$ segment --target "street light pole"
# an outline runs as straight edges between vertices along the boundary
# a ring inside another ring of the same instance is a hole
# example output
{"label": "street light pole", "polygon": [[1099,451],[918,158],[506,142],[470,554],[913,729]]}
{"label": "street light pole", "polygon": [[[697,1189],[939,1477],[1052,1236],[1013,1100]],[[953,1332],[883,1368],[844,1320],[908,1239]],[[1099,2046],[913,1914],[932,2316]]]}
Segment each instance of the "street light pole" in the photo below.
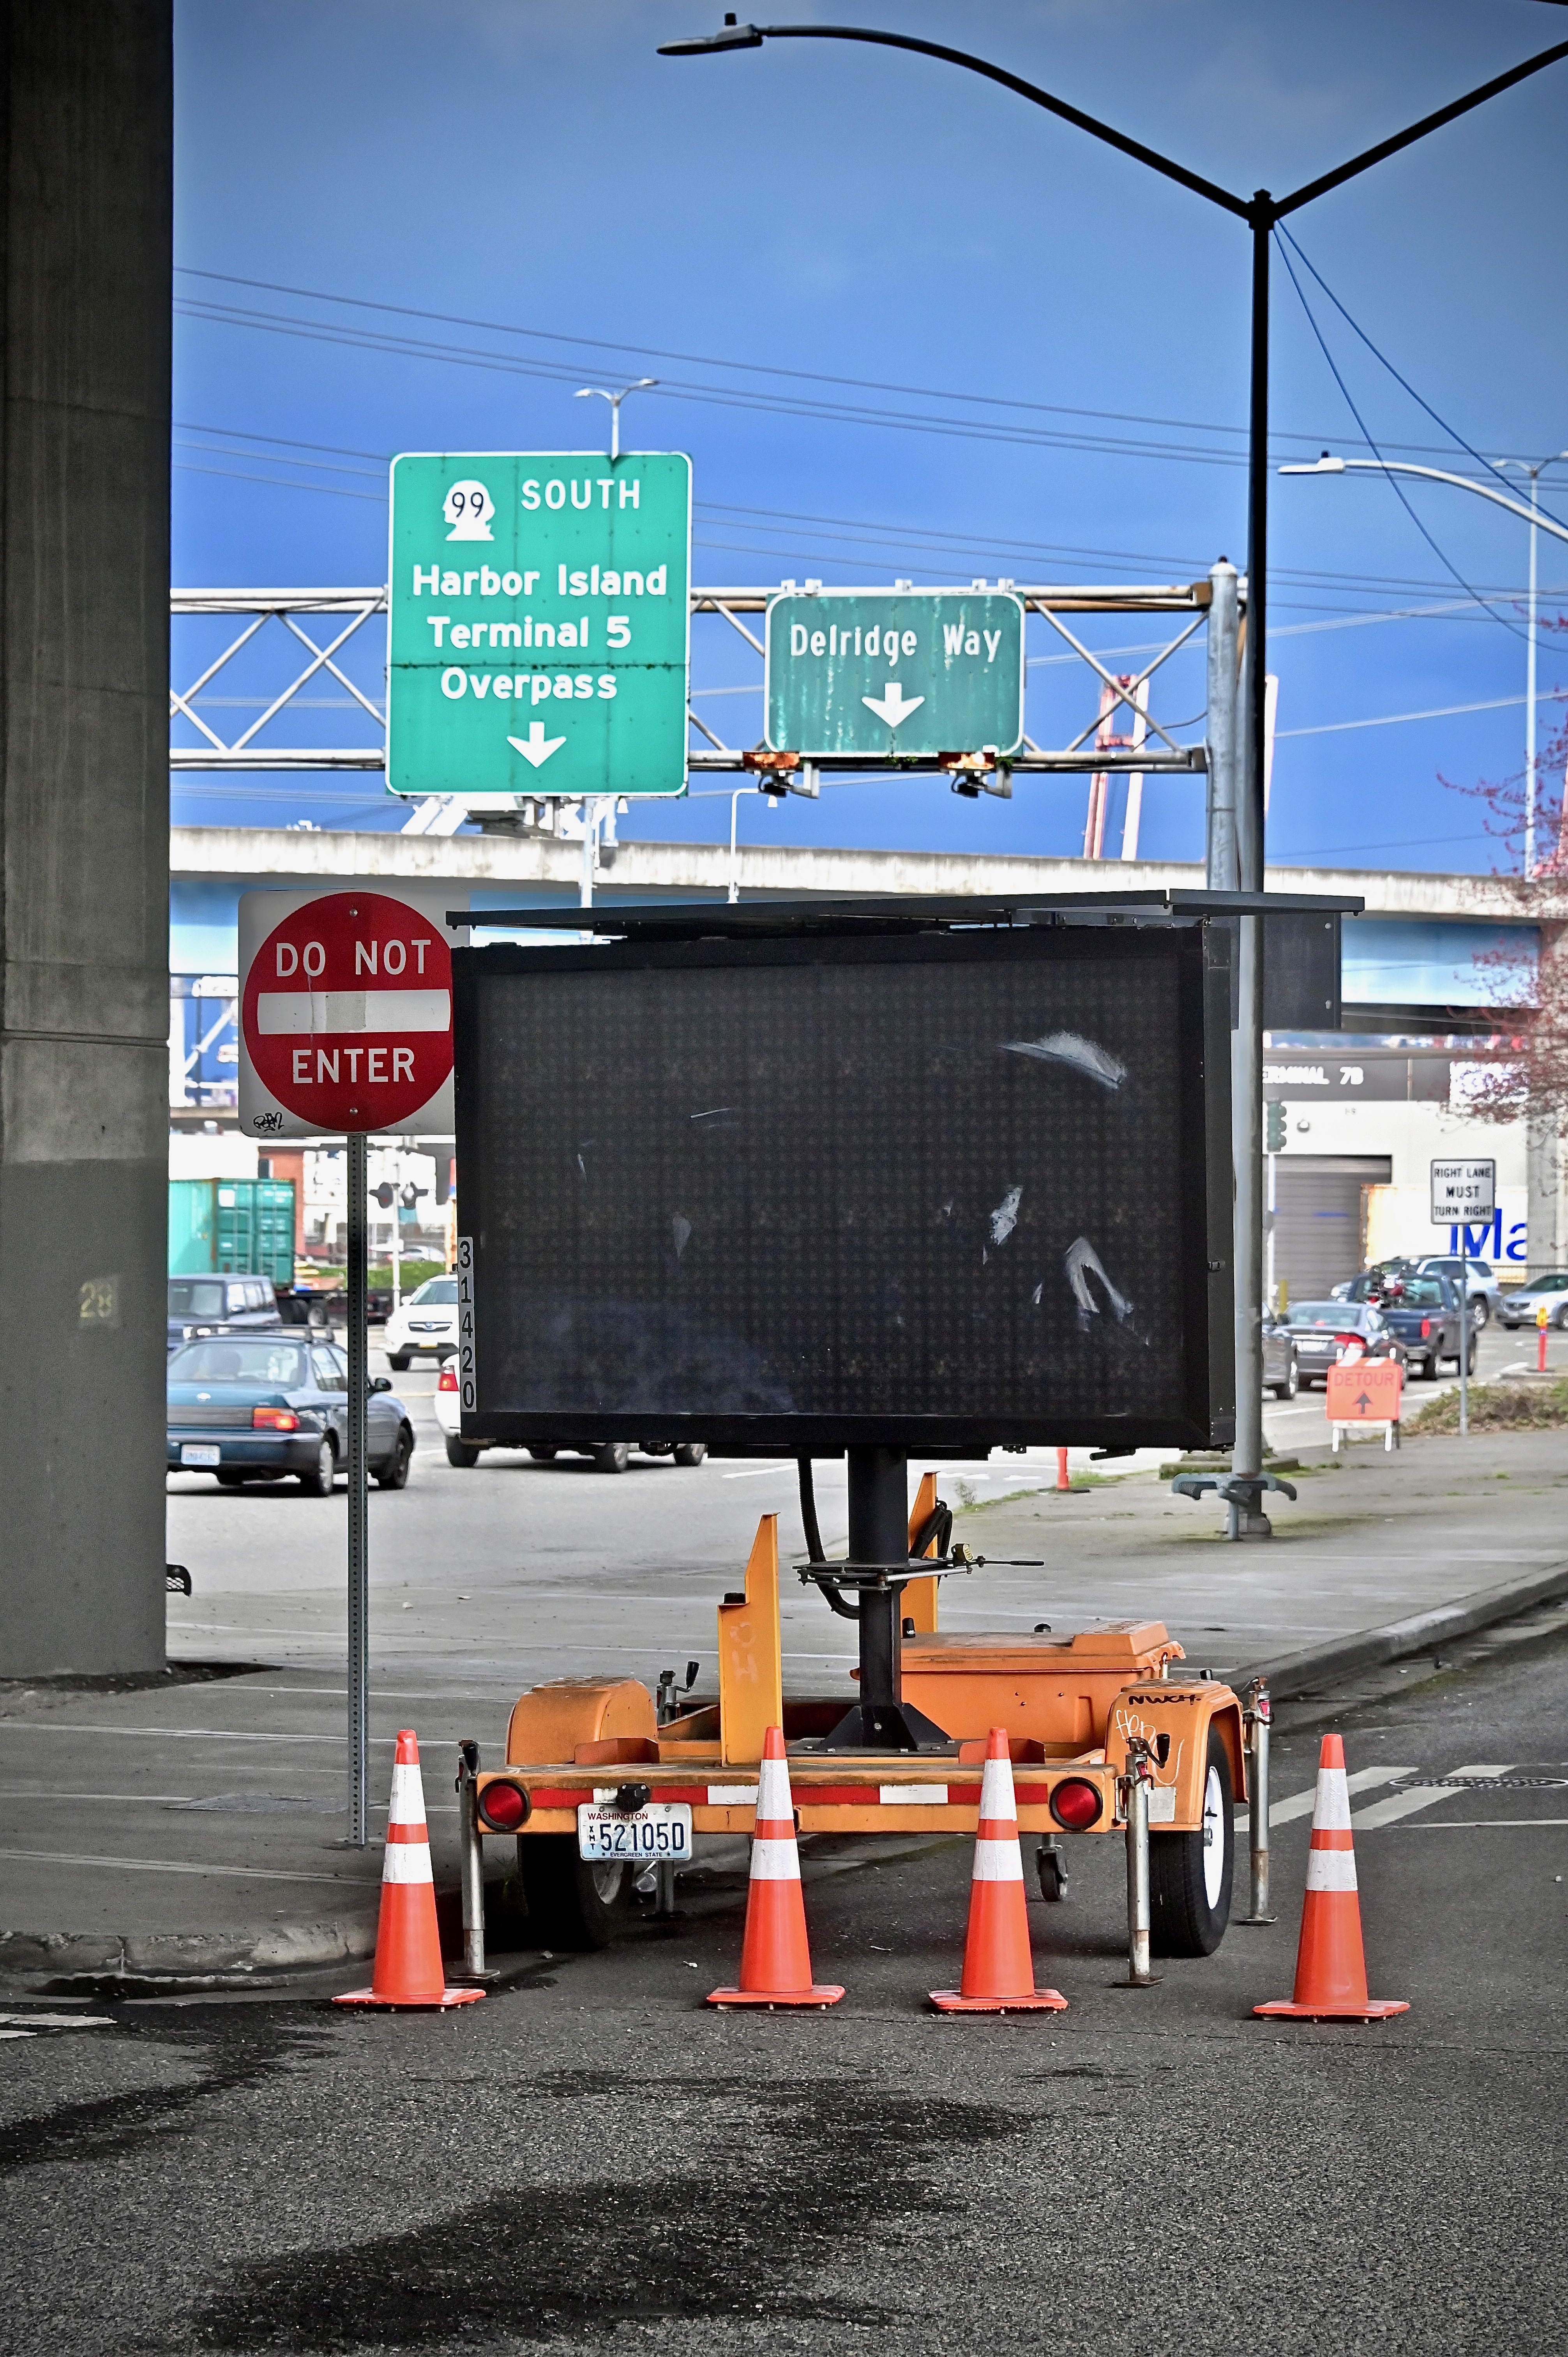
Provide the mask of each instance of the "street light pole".
{"label": "street light pole", "polygon": [[1568,457],[1567,449],[1533,463],[1503,459],[1499,467],[1517,466],[1530,477],[1530,499],[1528,506],[1487,484],[1449,471],[1402,461],[1344,459],[1326,451],[1316,462],[1281,466],[1281,475],[1302,476],[1338,475],[1349,472],[1403,476],[1435,481],[1471,492],[1528,522],[1530,528],[1528,591],[1524,870],[1527,879],[1534,874],[1537,803],[1538,540],[1541,530],[1568,542],[1568,529],[1552,517],[1541,515],[1538,479],[1546,468]]}
{"label": "street light pole", "polygon": [[645,377],[616,391],[596,387],[578,388],[574,398],[600,397],[606,399],[610,407],[612,423],[610,459],[613,464],[619,457],[619,415],[621,404],[632,391],[653,388],[660,381]]}
{"label": "street light pole", "polygon": [[[660,56],[688,57],[760,48],[770,39],[835,40],[908,51],[972,72],[1053,114],[1247,223],[1251,234],[1249,525],[1242,775],[1236,813],[1240,886],[1259,892],[1263,885],[1266,680],[1269,243],[1276,222],[1568,55],[1568,40],[1556,44],[1276,201],[1266,189],[1246,200],[1004,68],[950,46],[878,29],[817,24],[763,26],[739,23],[731,13],[720,32],[660,46]],[[1233,1476],[1255,1480],[1262,1471],[1262,918],[1240,919],[1240,1006],[1233,1066],[1233,1142],[1236,1195],[1235,1246],[1237,1415]],[[1271,1534],[1253,1491],[1253,1510],[1236,1509],[1236,1536]]]}

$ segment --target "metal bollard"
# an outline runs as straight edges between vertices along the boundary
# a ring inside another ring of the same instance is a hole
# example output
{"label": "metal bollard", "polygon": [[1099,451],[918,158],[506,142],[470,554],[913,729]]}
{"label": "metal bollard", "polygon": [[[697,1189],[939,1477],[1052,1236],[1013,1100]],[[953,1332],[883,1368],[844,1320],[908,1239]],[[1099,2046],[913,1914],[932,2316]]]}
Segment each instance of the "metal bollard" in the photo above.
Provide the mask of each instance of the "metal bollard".
{"label": "metal bollard", "polygon": [[1122,1781],[1126,1826],[1129,1961],[1127,1987],[1155,1986],[1159,1977],[1151,1972],[1152,1915],[1149,1863],[1148,1796],[1151,1770],[1148,1748],[1140,1742],[1131,1746],[1128,1770]]}
{"label": "metal bollard", "polygon": [[454,1981],[463,1984],[489,1984],[499,1976],[486,1966],[482,1840],[478,1823],[476,1780],[480,1765],[479,1747],[473,1738],[459,1741],[459,1770],[456,1784],[458,1797],[462,1919],[464,1953],[462,1969],[451,1975]]}
{"label": "metal bollard", "polygon": [[1244,1717],[1250,1758],[1249,1795],[1251,1864],[1251,1912],[1239,1920],[1245,1924],[1262,1926],[1273,1923],[1278,1919],[1269,1911],[1270,1893],[1270,1743],[1272,1711],[1267,1682],[1258,1677],[1249,1685]]}

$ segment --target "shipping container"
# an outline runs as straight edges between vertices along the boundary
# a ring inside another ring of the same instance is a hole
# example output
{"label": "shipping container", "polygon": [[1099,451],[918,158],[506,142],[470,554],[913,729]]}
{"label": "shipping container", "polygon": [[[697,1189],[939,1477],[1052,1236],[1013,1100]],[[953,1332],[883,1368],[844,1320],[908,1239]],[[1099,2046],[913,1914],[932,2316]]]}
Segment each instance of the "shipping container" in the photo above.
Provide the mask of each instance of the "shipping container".
{"label": "shipping container", "polygon": [[292,1287],[295,1276],[295,1190],[292,1180],[232,1178],[229,1179],[177,1179],[169,1181],[168,1268],[170,1275],[237,1272],[263,1274],[278,1286]]}

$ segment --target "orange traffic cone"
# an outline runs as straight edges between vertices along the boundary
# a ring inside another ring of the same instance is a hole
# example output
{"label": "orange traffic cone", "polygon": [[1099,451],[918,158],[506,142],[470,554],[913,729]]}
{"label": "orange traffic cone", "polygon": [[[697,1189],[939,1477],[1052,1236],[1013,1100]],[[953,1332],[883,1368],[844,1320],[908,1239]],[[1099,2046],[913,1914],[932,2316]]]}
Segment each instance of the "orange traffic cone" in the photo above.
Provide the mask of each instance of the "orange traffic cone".
{"label": "orange traffic cone", "polygon": [[1291,2001],[1275,2001],[1254,2007],[1254,2014],[1266,2018],[1380,2019],[1411,2009],[1405,2001],[1372,2001],[1368,1992],[1342,1738],[1336,1733],[1322,1738],[1294,1995]]}
{"label": "orange traffic cone", "polygon": [[1066,2009],[1068,2000],[1054,1989],[1037,1990],[1035,1986],[1007,1730],[995,1727],[990,1731],[983,1770],[961,1988],[929,1993],[931,2005],[944,2012]]}
{"label": "orange traffic cone", "polygon": [[712,1990],[706,2002],[721,2006],[826,2007],[843,1997],[843,1986],[812,1984],[791,1793],[781,1728],[772,1726],[767,1729],[760,1769],[739,1986]]}
{"label": "orange traffic cone", "polygon": [[336,1996],[334,2003],[349,2006],[446,2008],[471,2002],[484,1995],[480,1988],[446,1986],[441,1953],[428,1837],[416,1739],[412,1729],[398,1734],[392,1780],[372,1986]]}

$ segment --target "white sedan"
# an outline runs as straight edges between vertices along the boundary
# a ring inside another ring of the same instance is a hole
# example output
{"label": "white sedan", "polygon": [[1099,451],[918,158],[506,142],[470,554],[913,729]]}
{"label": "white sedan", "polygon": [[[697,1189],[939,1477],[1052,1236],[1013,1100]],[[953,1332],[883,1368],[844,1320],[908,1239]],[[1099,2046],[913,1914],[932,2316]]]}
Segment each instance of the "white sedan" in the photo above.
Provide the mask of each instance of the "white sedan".
{"label": "white sedan", "polygon": [[383,1345],[391,1365],[400,1372],[407,1368],[412,1358],[422,1352],[432,1354],[444,1364],[457,1350],[456,1276],[446,1275],[429,1278],[408,1296],[385,1321]]}

